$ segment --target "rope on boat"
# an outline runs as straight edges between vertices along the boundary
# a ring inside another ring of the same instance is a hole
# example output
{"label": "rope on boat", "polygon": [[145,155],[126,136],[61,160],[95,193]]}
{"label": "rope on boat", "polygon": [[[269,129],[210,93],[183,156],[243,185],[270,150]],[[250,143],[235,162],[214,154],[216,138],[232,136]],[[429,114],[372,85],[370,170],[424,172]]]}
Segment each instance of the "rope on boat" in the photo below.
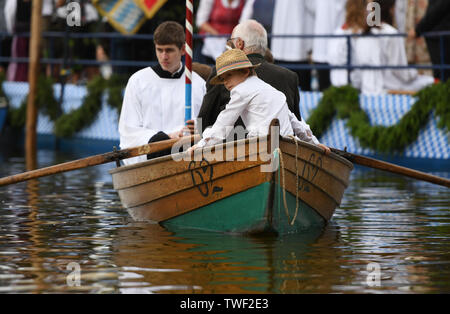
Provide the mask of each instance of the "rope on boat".
{"label": "rope on boat", "polygon": [[[287,218],[290,220],[289,208],[288,207],[286,199],[285,168],[283,157],[283,153],[279,147],[275,149],[274,153],[275,157],[278,154],[280,158],[280,163],[282,171],[282,182],[281,184],[283,192],[283,202]],[[297,217],[298,213],[299,206],[298,191],[299,176],[298,175],[298,143],[294,136],[290,136],[294,141],[296,145],[296,163],[295,161],[296,167],[296,207],[295,212],[293,218],[290,222],[290,225],[294,225],[294,223]]]}

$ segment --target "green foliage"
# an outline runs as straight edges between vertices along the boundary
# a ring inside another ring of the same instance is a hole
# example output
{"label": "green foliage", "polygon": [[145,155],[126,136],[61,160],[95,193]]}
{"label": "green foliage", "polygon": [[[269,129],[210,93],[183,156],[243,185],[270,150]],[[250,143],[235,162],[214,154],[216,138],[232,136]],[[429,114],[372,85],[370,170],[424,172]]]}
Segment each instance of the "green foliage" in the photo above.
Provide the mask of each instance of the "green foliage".
{"label": "green foliage", "polygon": [[[60,107],[58,103],[54,97],[53,86],[53,82],[51,79],[41,76],[38,80],[38,85],[35,102],[38,109],[43,114],[47,116],[52,120],[55,120],[62,112]],[[19,108],[15,108],[9,107],[9,124],[14,127],[19,128],[24,126],[26,121],[26,110],[28,99],[28,95],[22,102]],[[3,83],[3,78],[0,78],[0,82]]]}
{"label": "green foliage", "polygon": [[358,139],[362,147],[369,148],[379,152],[386,153],[398,152],[402,151],[409,145],[416,141],[420,130],[428,123],[430,114],[434,109],[436,115],[439,119],[438,127],[450,132],[450,80],[446,83],[441,83],[425,88],[416,95],[417,100],[409,112],[405,114],[399,122],[395,125],[387,127],[370,125],[370,120],[366,113],[360,107],[359,102],[358,91],[352,87],[348,86],[340,87],[332,87],[325,91],[321,100],[318,106],[313,112],[308,120],[308,123],[316,136],[321,137],[327,129],[336,115],[341,119],[346,119],[346,125],[353,137]]}
{"label": "green foliage", "polygon": [[68,113],[61,116],[55,121],[54,130],[55,135],[61,137],[69,137],[93,123],[97,117],[98,113],[101,109],[102,99],[103,92],[105,88],[105,80],[99,76],[88,83],[87,88],[87,94],[84,99],[82,105],[78,108]]}
{"label": "green foliage", "polygon": [[[316,136],[320,138],[325,132],[335,116],[346,120],[346,124],[352,136],[360,141],[361,146],[372,149],[378,152],[388,153],[402,151],[416,140],[421,129],[428,123],[430,115],[433,111],[438,118],[438,127],[450,132],[450,81],[425,88],[416,95],[417,101],[396,125],[386,127],[382,126],[372,126],[368,116],[359,104],[359,92],[351,86],[337,87],[332,87],[325,91],[319,104],[308,119],[308,123]],[[107,104],[120,114],[123,99],[122,94],[126,82],[125,78],[115,75],[108,80],[98,77],[92,80],[87,86],[88,92],[80,107],[64,115],[53,93],[53,83],[51,79],[40,77],[36,99],[40,113],[47,115],[55,123],[54,130],[55,135],[61,137],[69,137],[93,123],[97,117],[102,105],[102,99],[104,92],[108,92]],[[26,110],[26,99],[18,109],[9,108],[9,124],[15,127],[21,127],[25,126]],[[4,76],[0,75],[0,97],[7,98],[3,91],[2,86]]]}
{"label": "green foliage", "polygon": [[126,84],[126,79],[123,77],[117,75],[113,75],[107,82],[107,87],[109,92],[108,99],[108,103],[111,108],[115,108],[117,111],[118,115],[120,115],[121,108],[122,106],[123,98],[122,96],[124,87]]}
{"label": "green foliage", "polygon": [[[63,114],[58,102],[54,96],[52,79],[41,76],[38,82],[38,89],[36,97],[36,104],[40,113],[48,116],[50,120],[55,122],[54,127],[54,135],[61,137],[69,137],[93,123],[101,109],[103,93],[107,89],[109,93],[108,98],[108,105],[116,110],[120,114],[122,103],[122,93],[125,82],[124,78],[114,75],[107,81],[100,77],[94,78],[87,86],[88,92],[80,107],[68,113]],[[28,96],[27,96],[18,108],[9,107],[8,120],[9,125],[15,128],[23,128],[26,122],[26,109]],[[0,75],[0,97],[4,96],[8,100],[3,91],[3,87],[4,75]]]}

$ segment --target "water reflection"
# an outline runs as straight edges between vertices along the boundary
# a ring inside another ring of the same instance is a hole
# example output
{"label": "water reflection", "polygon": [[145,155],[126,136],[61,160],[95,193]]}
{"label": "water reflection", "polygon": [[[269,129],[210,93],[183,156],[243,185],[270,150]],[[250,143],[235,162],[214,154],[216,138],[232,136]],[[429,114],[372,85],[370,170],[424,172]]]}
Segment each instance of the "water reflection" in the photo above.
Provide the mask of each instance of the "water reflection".
{"label": "water reflection", "polygon": [[[82,170],[0,188],[0,292],[57,293],[337,293],[433,293],[450,291],[450,254],[448,245],[450,237],[450,196],[449,189],[375,171],[364,171],[357,169],[352,173],[351,182],[341,205],[330,224],[323,229],[315,229],[303,234],[278,237],[246,237],[195,231],[168,229],[155,225],[133,222],[121,205],[107,172],[108,166]],[[24,171],[25,160],[12,156],[3,156],[0,177]],[[39,152],[39,167],[72,159],[53,153]],[[370,271],[367,267],[372,261],[380,265],[380,286],[370,286],[367,281]],[[74,262],[80,266],[80,286],[70,285],[67,279],[71,272],[67,265]],[[449,171],[437,175],[450,177]]]}
{"label": "water reflection", "polygon": [[120,292],[132,292],[145,293],[153,292],[176,293],[223,293],[294,292],[296,288],[289,287],[289,281],[302,281],[295,276],[299,261],[305,258],[312,245],[323,234],[323,230],[317,229],[305,234],[280,238],[270,237],[245,237],[198,231],[169,231],[157,225],[139,224],[132,224],[136,227],[122,228],[119,232],[117,246],[113,257],[116,265],[127,271],[127,276],[122,277]]}

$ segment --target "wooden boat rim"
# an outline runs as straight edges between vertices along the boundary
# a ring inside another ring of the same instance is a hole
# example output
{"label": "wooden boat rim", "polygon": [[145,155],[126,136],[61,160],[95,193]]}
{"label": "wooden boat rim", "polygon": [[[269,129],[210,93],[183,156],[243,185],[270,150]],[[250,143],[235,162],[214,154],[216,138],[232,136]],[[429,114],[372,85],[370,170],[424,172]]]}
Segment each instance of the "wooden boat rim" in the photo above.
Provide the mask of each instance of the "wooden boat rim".
{"label": "wooden boat rim", "polygon": [[[186,153],[178,153],[176,154],[159,157],[149,160],[146,161],[114,168],[109,170],[110,175],[111,174],[115,174],[121,172],[143,167],[144,166],[155,164],[167,161],[171,159],[175,156],[182,156]],[[223,147],[232,143],[235,145],[240,144],[248,144],[248,143],[250,139],[246,138],[247,139],[243,139],[231,142],[223,143],[212,146],[214,151],[216,148]],[[262,139],[266,140],[265,137],[260,137],[257,139]]]}
{"label": "wooden boat rim", "polygon": [[[114,168],[109,170],[110,175],[134,169],[149,165],[165,162],[171,159],[175,156],[182,156],[186,153],[176,153],[178,154],[169,155],[156,158],[142,162],[130,165]],[[333,159],[344,164],[352,170],[354,167],[352,163],[346,159],[332,152],[327,156]],[[296,141],[300,144],[298,145],[304,146],[319,153],[323,153],[323,150],[315,145],[299,140]],[[240,144],[248,144],[250,138],[234,141],[233,142],[235,145]],[[280,140],[294,144],[296,143],[292,138],[284,137],[280,137]],[[223,147],[230,144],[230,142],[218,144],[213,147],[214,150],[219,147]],[[258,139],[262,139],[266,140],[266,137],[259,137]]]}
{"label": "wooden boat rim", "polygon": [[[338,181],[346,188],[348,187],[349,183],[350,182],[345,182],[343,179],[327,169],[323,167],[319,170],[325,173],[337,181]],[[301,161],[305,163],[311,165],[315,165],[309,161],[305,159],[301,159]],[[293,155],[290,153],[283,153],[294,159],[295,161],[295,155]],[[287,168],[285,169],[295,175],[296,173],[295,171]]]}
{"label": "wooden boat rim", "polygon": [[[353,163],[343,157],[340,156],[332,152],[326,156],[329,157],[344,164],[350,168],[351,170],[354,168]],[[297,140],[298,143],[312,150],[314,150],[320,153],[323,153],[323,150],[315,145],[306,142],[301,140]],[[280,137],[283,141],[291,143],[295,145],[295,141],[291,138],[287,137]]]}

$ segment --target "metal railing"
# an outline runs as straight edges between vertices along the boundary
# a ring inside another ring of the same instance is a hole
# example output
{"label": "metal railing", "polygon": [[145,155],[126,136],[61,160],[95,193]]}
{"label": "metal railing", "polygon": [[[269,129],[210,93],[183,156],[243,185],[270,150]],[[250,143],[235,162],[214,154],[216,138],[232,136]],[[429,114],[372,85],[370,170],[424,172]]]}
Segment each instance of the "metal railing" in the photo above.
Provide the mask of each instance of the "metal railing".
{"label": "metal railing", "polygon": [[[344,65],[312,64],[288,64],[278,63],[280,65],[293,70],[323,70],[344,69],[348,71],[348,79],[352,71],[357,69],[364,70],[408,69],[418,69],[425,70],[434,69],[441,70],[441,80],[444,80],[444,70],[450,70],[450,64],[445,64],[445,47],[444,38],[448,36],[450,41],[450,31],[424,33],[422,37],[431,38],[439,37],[440,47],[441,63],[437,65],[389,65],[372,66],[366,65],[353,65],[351,43],[352,38],[363,37],[406,37],[407,35],[403,33],[395,34],[371,34],[367,35],[359,34],[348,34],[338,35],[334,34],[326,35],[269,35],[270,38],[327,38],[331,39],[335,38],[346,38],[347,44],[347,63]],[[133,40],[144,40],[153,41],[153,34],[122,35],[119,33],[88,33],[66,32],[43,32],[42,36],[45,38],[76,39],[83,39],[87,38],[92,39],[105,38],[110,40],[110,55],[114,56],[115,42],[120,39]],[[75,65],[94,66],[109,65],[117,67],[142,67],[155,65],[157,60],[141,61],[119,60],[112,59],[107,61],[90,60],[84,59],[70,59],[67,55],[59,58],[42,58],[40,63],[53,65],[58,64],[67,67]],[[30,59],[24,57],[20,58],[6,57],[2,56],[2,48],[0,40],[0,62],[5,62],[28,63]],[[29,37],[31,33],[21,33],[11,34],[0,31],[0,39],[14,36]],[[193,36],[195,40],[200,40],[206,37],[229,37],[229,35],[200,35],[198,34]],[[53,41],[49,41],[51,47]]]}

